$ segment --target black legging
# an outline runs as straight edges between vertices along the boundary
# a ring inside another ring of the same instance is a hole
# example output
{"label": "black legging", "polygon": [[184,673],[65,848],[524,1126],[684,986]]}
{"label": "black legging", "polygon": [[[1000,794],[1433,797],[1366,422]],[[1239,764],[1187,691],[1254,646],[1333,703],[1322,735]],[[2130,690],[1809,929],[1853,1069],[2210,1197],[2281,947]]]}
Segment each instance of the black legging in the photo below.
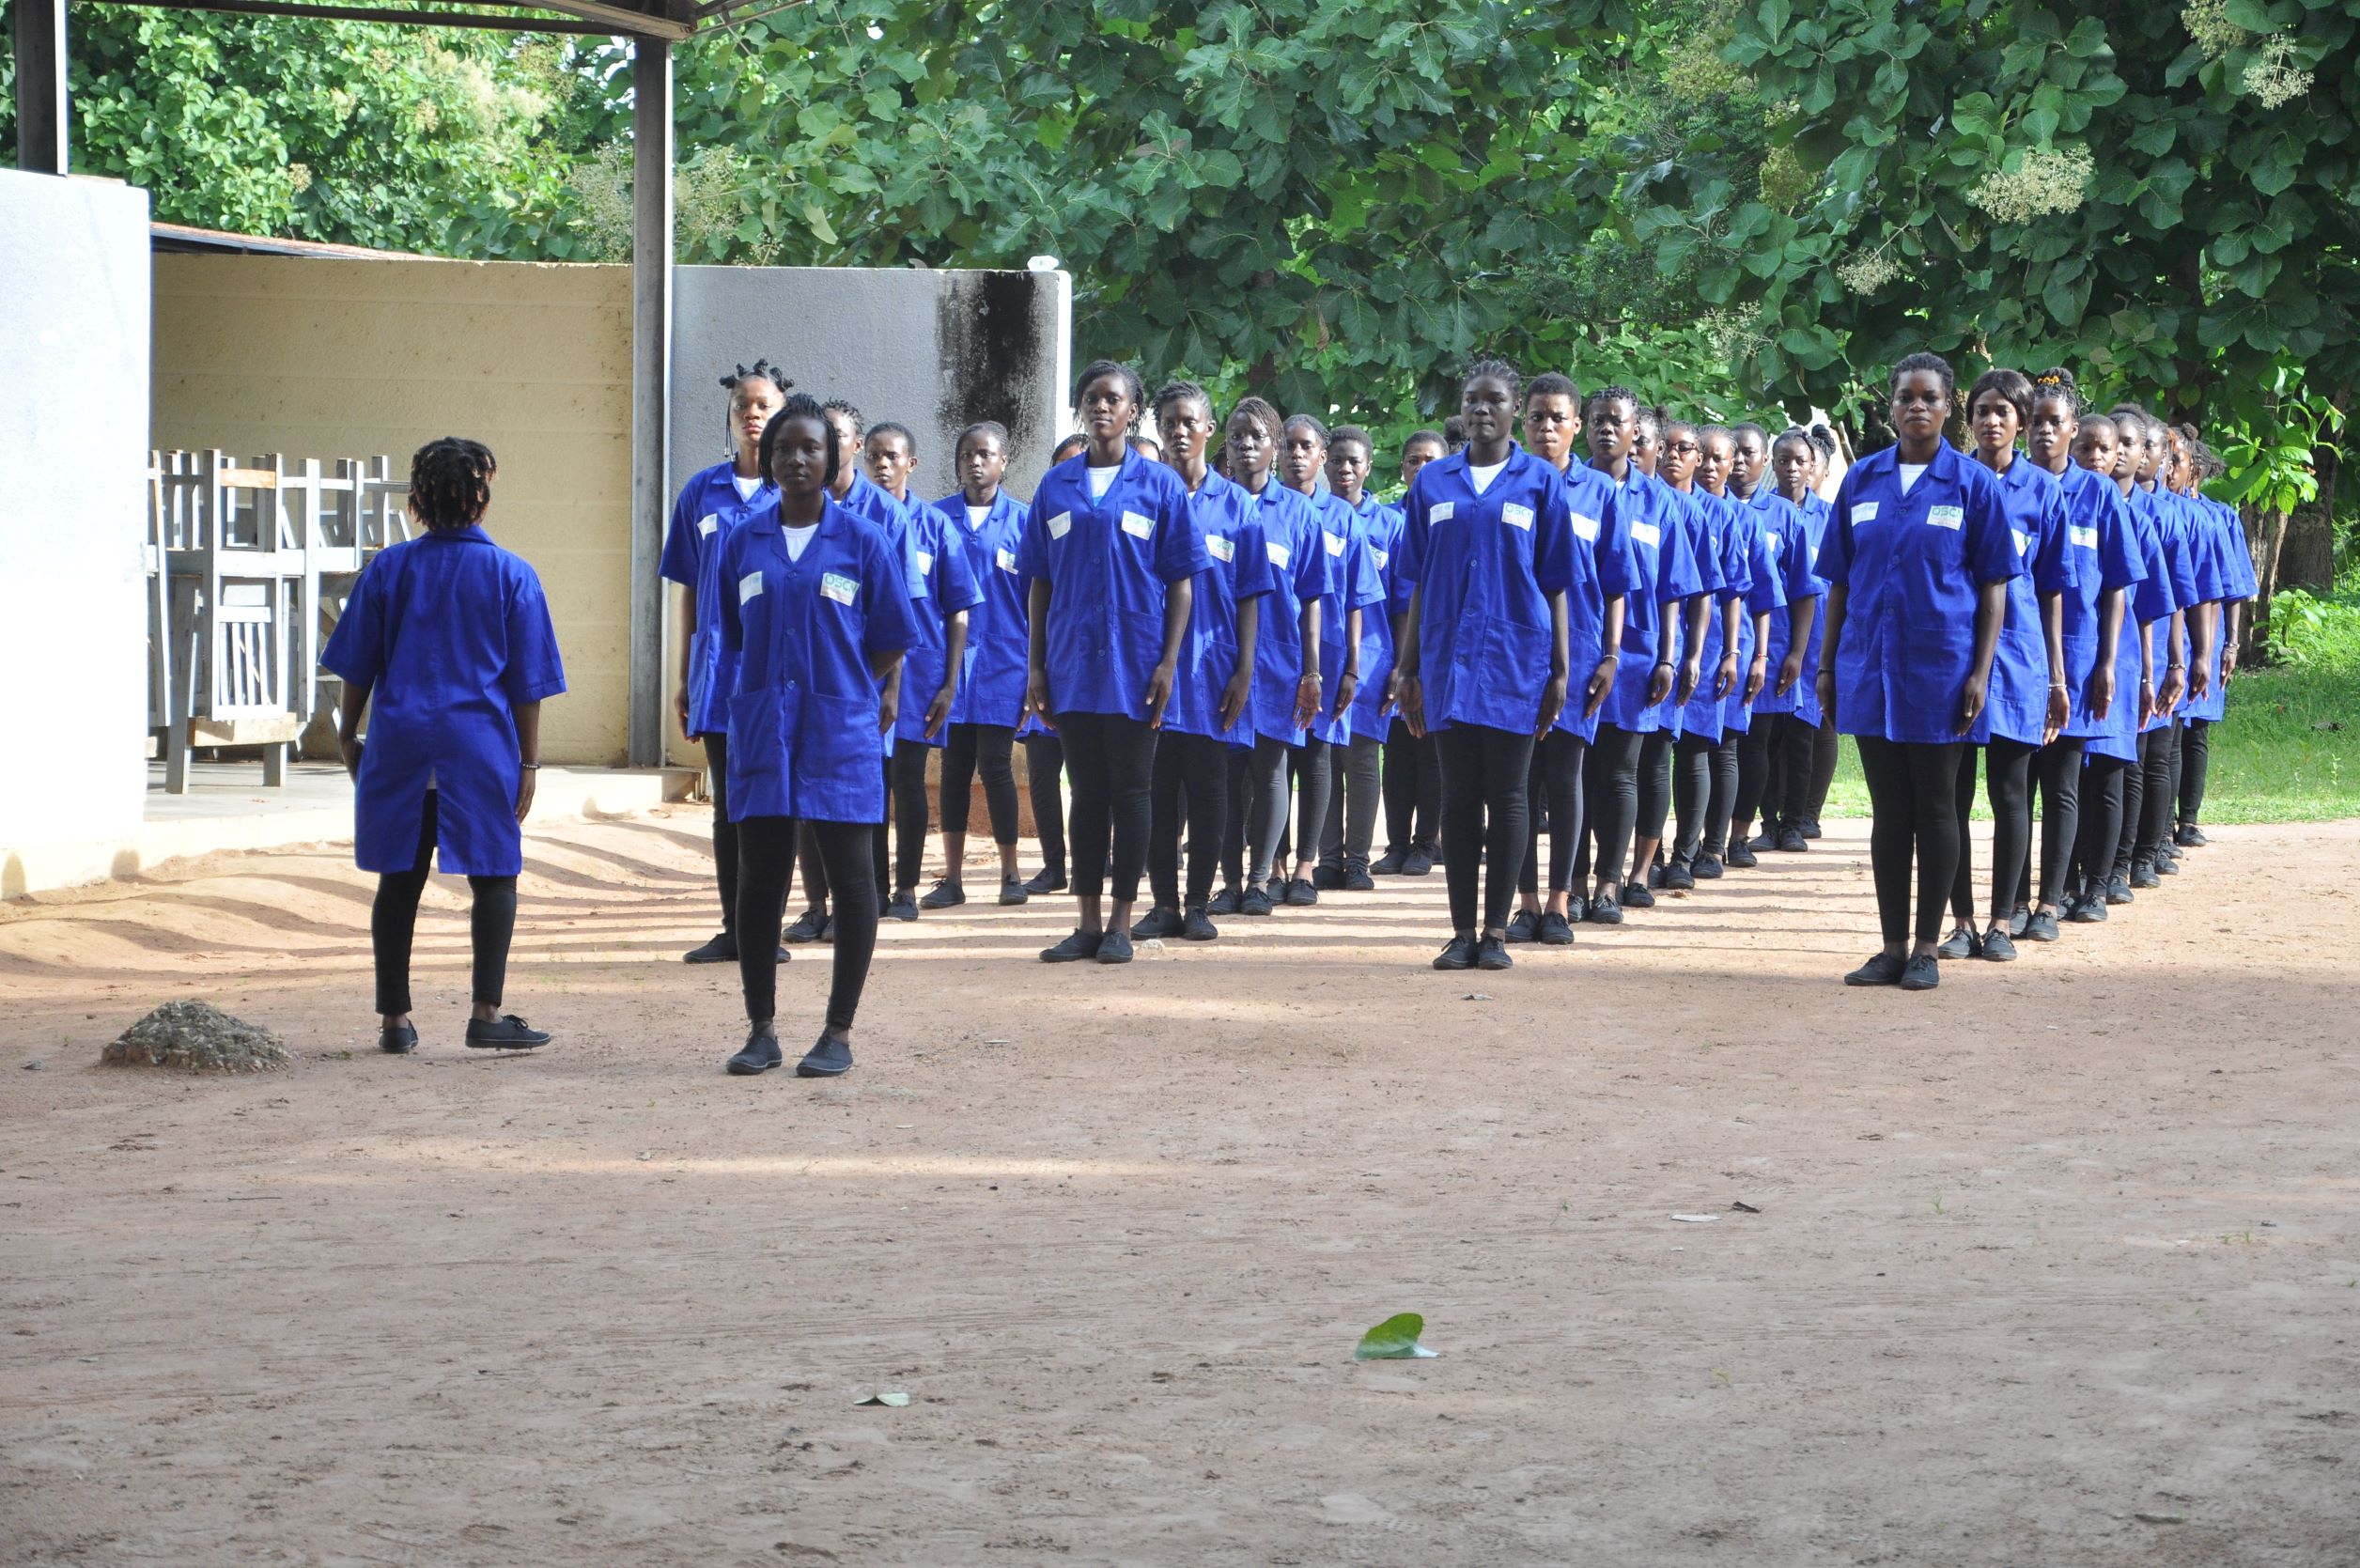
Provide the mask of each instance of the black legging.
{"label": "black legging", "polygon": [[1415,846],[1432,852],[1436,848],[1440,803],[1440,774],[1435,736],[1412,737],[1405,721],[1396,715],[1391,721],[1383,751],[1382,787],[1389,849],[1405,854]]}
{"label": "black legging", "polygon": [[1064,763],[1064,741],[1055,734],[1036,734],[1024,738],[1028,776],[1028,785],[1045,871],[1062,877],[1067,870],[1064,804],[1061,782]]}
{"label": "black legging", "polygon": [[1831,710],[1813,732],[1808,794],[1803,797],[1804,810],[1798,819],[1818,823],[1823,816],[1840,755],[1840,740]]}
{"label": "black legging", "polygon": [[[1672,793],[1671,760],[1676,739],[1668,730],[1659,730],[1643,735],[1638,759],[1636,835],[1662,840],[1671,802]],[[1629,870],[1633,880],[1644,878],[1648,867],[1634,865]]]}
{"label": "black legging", "polygon": [[700,737],[706,752],[708,767],[708,788],[713,809],[712,839],[717,880],[725,931],[735,934],[739,861],[738,826],[729,817],[727,800],[727,737],[725,732],[712,732]]}
{"label": "black legging", "polygon": [[1774,788],[1783,784],[1783,753],[1774,752],[1773,741],[1783,734],[1783,714],[1755,714],[1747,730],[1736,737],[1737,783],[1731,817],[1733,837],[1743,837],[1767,800],[1771,801],[1765,826],[1775,826],[1778,809]]}
{"label": "black legging", "polygon": [[1331,777],[1328,743],[1312,739],[1295,749],[1275,738],[1260,736],[1253,753],[1248,829],[1251,857],[1247,880],[1259,881],[1269,875],[1286,876],[1287,866],[1273,860],[1282,855],[1281,841],[1286,837],[1289,773],[1292,768],[1298,792],[1295,842],[1315,849],[1324,825]]}
{"label": "black legging", "polygon": [[[1124,715],[1073,712],[1056,718],[1073,789],[1071,833],[1072,890],[1080,897],[1095,897],[1109,888],[1114,904],[1134,903],[1141,877],[1152,819],[1153,768],[1157,735],[1145,722]],[[1109,825],[1112,831],[1110,873],[1109,866]]]}
{"label": "black legging", "polygon": [[[2005,924],[2018,902],[2027,901],[2021,881],[2030,842],[2029,778],[2034,747],[1994,735],[1984,751],[1987,792],[1995,818],[1993,837],[1992,923]],[[1950,908],[1959,923],[1976,925],[1972,892],[1973,867],[1970,821],[1976,774],[1977,749],[1963,742],[1953,804],[1959,830],[1959,852],[1950,893]]]}
{"label": "black legging", "polygon": [[[1583,774],[1590,743],[1577,736],[1553,727],[1535,747],[1528,777],[1528,828],[1531,803],[1545,801],[1550,844],[1549,892],[1553,894],[1571,890],[1578,848],[1586,829]],[[1528,831],[1519,884],[1522,893],[1539,893],[1538,831]]]}
{"label": "black legging", "polygon": [[[980,767],[994,842],[1004,847],[1017,843],[1019,816],[1013,769],[1013,726],[984,723],[955,723],[950,726],[943,757],[941,780],[941,827],[945,835],[965,835],[970,828],[972,783]],[[960,868],[951,867],[948,874],[957,877]]]}
{"label": "black legging", "polygon": [[921,740],[897,739],[893,759],[892,790],[894,831],[893,890],[913,890],[921,875],[930,818],[925,776],[929,755],[935,749]]}
{"label": "black legging", "polygon": [[[437,843],[439,791],[425,793],[418,851],[411,871],[380,874],[370,915],[378,1013],[396,1017],[411,1013],[410,968],[416,913]],[[473,1001],[495,1007],[503,1001],[505,967],[513,935],[517,908],[517,877],[470,876]]]}
{"label": "black legging", "polygon": [[1602,722],[1585,761],[1585,809],[1595,841],[1597,878],[1619,891],[1637,819],[1638,796],[1638,770],[1646,735]]}
{"label": "black legging", "polygon": [[1703,844],[1713,779],[1715,741],[1700,733],[1684,734],[1673,740],[1669,769],[1675,826],[1670,859],[1684,865],[1693,862]]}
{"label": "black legging", "polygon": [[2209,732],[2214,721],[2192,717],[2185,721],[2181,730],[2181,750],[2182,764],[2177,794],[2178,808],[2177,818],[2179,826],[2193,827],[2198,822],[2205,794],[2209,766]]}
{"label": "black legging", "polygon": [[1155,904],[1161,908],[1180,910],[1180,840],[1184,819],[1188,830],[1187,908],[1200,907],[1209,899],[1231,810],[1229,791],[1229,746],[1219,738],[1167,730],[1157,740],[1152,778],[1150,840],[1146,870]]}
{"label": "black legging", "polygon": [[1725,855],[1739,786],[1738,736],[1726,736],[1711,753],[1711,784],[1701,850],[1716,857]]}
{"label": "black legging", "polygon": [[1478,877],[1489,870],[1482,889],[1483,932],[1504,931],[1514,897],[1516,875],[1522,864],[1529,824],[1526,786],[1534,737],[1470,723],[1456,723],[1436,733],[1442,777],[1442,840],[1450,908],[1454,930],[1461,935],[1477,934]]}
{"label": "black legging", "polygon": [[[835,883],[845,868],[832,863],[822,854],[807,825],[799,839],[798,854],[811,908],[826,908],[832,895],[840,892]],[[879,903],[888,891],[891,873],[887,834],[881,824],[870,838],[871,870],[869,883]],[[900,794],[896,784],[895,757],[890,754],[880,759],[881,779],[889,815],[894,812]]]}
{"label": "black legging", "polygon": [[2140,735],[2137,762],[2127,770],[2124,783],[2124,817],[2119,832],[2115,863],[2118,874],[2152,862],[2155,848],[2174,807],[2169,791],[2169,748],[2174,728],[2166,724]]}
{"label": "black legging", "polygon": [[878,924],[878,909],[871,870],[871,843],[882,831],[878,825],[814,820],[800,822],[792,817],[753,815],[739,822],[742,870],[738,916],[740,984],[749,1020],[758,1025],[775,1017],[775,984],[781,924],[800,844],[830,870],[836,892],[831,916],[832,972],[825,1022],[830,1032],[850,1032],[871,964]]}
{"label": "black legging", "polygon": [[1871,803],[1871,855],[1882,937],[1888,950],[1907,945],[1912,933],[1911,885],[1914,855],[1917,889],[1915,933],[1918,942],[1932,944],[1940,938],[1946,897],[1955,878],[1959,847],[1956,793],[1963,742],[1918,743],[1891,741],[1880,736],[1862,736],[1855,738]]}
{"label": "black legging", "polygon": [[2117,867],[2119,836],[2126,811],[2127,779],[2136,769],[2128,761],[2115,756],[2090,755],[2088,759],[2081,792],[2082,804],[2077,854],[2087,895],[2103,898]]}
{"label": "black legging", "polygon": [[2081,737],[2060,736],[2039,750],[2034,765],[2042,800],[2041,872],[2037,906],[2055,907],[2060,903],[2075,851],[2079,830],[2081,779],[2083,771],[2085,740]]}

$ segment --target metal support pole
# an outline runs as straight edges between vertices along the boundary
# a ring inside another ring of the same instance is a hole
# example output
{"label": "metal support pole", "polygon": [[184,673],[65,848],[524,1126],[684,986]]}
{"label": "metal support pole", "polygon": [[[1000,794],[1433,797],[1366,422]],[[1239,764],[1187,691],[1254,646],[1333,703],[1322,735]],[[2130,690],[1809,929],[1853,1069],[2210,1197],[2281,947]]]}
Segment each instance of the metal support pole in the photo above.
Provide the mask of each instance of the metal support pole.
{"label": "metal support pole", "polygon": [[638,767],[658,767],[664,759],[663,598],[658,574],[668,506],[669,419],[672,318],[674,104],[672,47],[667,40],[640,37],[633,41],[634,205],[630,598],[630,634],[628,736],[629,763]]}
{"label": "metal support pole", "polygon": [[68,172],[70,108],[68,92],[66,0],[14,0],[14,30],[16,119],[20,168],[27,172],[63,175]]}

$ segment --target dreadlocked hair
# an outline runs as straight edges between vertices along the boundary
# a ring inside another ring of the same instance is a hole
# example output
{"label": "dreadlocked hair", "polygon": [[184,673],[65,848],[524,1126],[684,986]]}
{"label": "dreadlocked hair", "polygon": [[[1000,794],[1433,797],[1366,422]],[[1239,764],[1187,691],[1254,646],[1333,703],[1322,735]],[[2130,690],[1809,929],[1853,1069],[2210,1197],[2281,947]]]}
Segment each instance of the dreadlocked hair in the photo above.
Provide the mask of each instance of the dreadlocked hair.
{"label": "dreadlocked hair", "polygon": [[769,380],[783,396],[793,389],[796,383],[784,376],[782,368],[766,358],[758,358],[751,366],[739,363],[733,373],[723,374],[718,381],[724,388],[734,391],[746,381],[753,380]]}
{"label": "dreadlocked hair", "polygon": [[820,406],[823,417],[829,412],[841,413],[847,416],[853,427],[856,440],[865,436],[866,422],[860,409],[847,399],[841,397],[831,397]]}
{"label": "dreadlocked hair", "polygon": [[2064,401],[2076,417],[2090,411],[2088,403],[2079,388],[2073,371],[2062,366],[2057,366],[2042,371],[2031,378],[2034,400],[2056,399]]}
{"label": "dreadlocked hair", "polygon": [[494,456],[485,444],[469,439],[446,436],[425,444],[412,457],[410,480],[409,514],[431,532],[458,530],[479,522],[489,506],[490,484],[497,471]]}
{"label": "dreadlocked hair", "polygon": [[[842,470],[842,437],[834,423],[827,418],[828,410],[836,407],[833,401],[825,406],[807,394],[790,394],[764,429],[759,447],[759,460],[763,477],[769,478],[775,448],[781,433],[791,421],[803,418],[817,421],[825,435],[827,457],[824,483],[831,488]],[[858,420],[857,411],[850,411]]]}
{"label": "dreadlocked hair", "polygon": [[1511,407],[1522,406],[1518,402],[1522,385],[1522,375],[1511,363],[1496,358],[1483,358],[1467,365],[1461,378],[1462,388],[1479,378],[1488,377],[1502,380],[1507,386]]}

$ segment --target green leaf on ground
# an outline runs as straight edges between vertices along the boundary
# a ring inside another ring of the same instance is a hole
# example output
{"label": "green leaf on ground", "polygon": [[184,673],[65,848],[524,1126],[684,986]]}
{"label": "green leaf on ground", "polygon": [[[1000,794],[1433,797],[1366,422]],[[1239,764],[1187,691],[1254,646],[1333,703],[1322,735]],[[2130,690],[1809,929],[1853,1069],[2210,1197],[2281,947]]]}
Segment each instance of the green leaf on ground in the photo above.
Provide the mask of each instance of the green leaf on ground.
{"label": "green leaf on ground", "polygon": [[1354,1353],[1356,1360],[1433,1358],[1438,1354],[1418,1343],[1425,1322],[1421,1313],[1405,1312],[1390,1317],[1368,1330],[1361,1338]]}

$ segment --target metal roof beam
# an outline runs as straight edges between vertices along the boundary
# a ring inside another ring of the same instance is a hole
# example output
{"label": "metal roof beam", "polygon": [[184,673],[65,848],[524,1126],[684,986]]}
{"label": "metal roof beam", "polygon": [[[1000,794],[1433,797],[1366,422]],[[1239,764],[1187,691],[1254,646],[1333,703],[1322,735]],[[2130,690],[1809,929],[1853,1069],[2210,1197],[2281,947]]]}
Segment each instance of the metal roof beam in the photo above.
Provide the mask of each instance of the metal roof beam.
{"label": "metal roof beam", "polygon": [[592,36],[642,36],[675,40],[688,38],[695,28],[693,23],[582,0],[481,0],[477,3],[495,5],[517,4],[520,8],[561,11],[563,19],[474,12],[305,3],[295,0],[80,0],[84,3],[124,5],[152,8],[216,11],[228,13],[370,22],[416,26],[438,26]]}

